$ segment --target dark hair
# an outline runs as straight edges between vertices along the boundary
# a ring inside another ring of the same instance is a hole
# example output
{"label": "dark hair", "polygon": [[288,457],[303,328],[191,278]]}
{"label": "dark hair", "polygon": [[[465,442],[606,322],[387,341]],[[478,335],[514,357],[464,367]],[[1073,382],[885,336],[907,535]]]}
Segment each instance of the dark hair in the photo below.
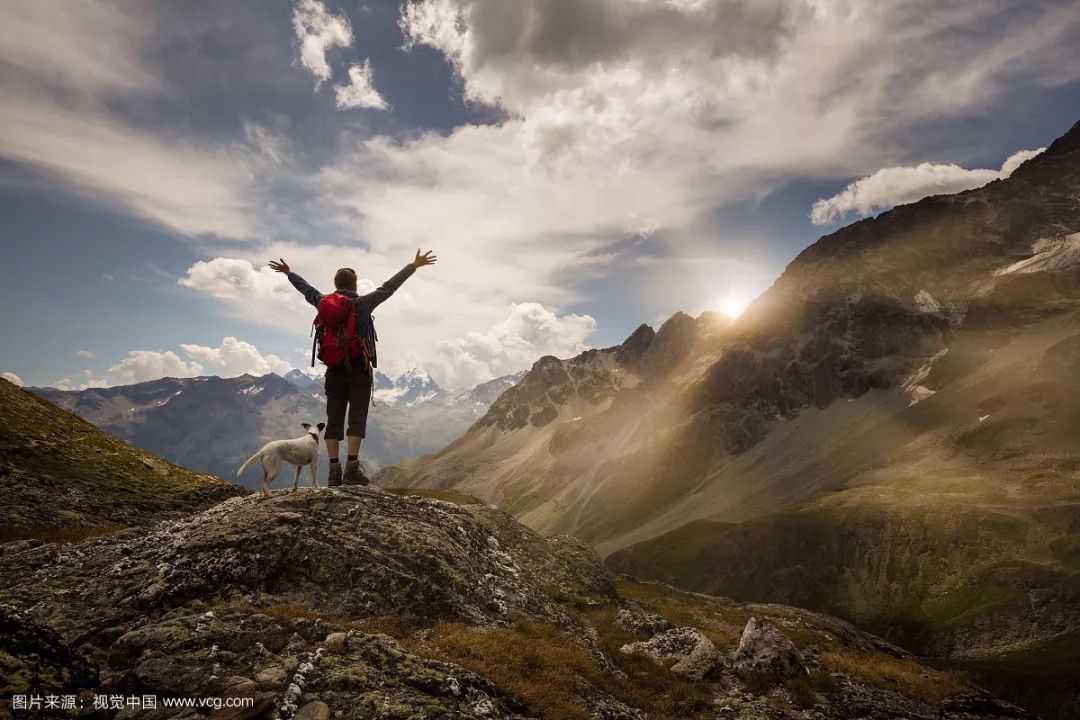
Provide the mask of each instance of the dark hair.
{"label": "dark hair", "polygon": [[334,280],[335,289],[346,289],[355,291],[357,287],[357,276],[355,271],[350,268],[341,268],[335,273]]}

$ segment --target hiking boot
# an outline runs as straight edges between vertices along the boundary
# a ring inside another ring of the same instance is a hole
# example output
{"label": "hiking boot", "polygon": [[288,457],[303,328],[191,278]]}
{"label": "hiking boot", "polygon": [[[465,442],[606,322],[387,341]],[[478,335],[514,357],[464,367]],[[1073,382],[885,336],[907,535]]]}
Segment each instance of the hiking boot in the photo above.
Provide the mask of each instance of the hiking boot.
{"label": "hiking boot", "polygon": [[340,463],[331,463],[329,467],[329,472],[327,485],[330,487],[337,487],[343,485],[343,477],[341,465]]}
{"label": "hiking boot", "polygon": [[345,466],[344,481],[344,485],[368,485],[370,481],[365,474],[359,460],[355,461],[348,461]]}

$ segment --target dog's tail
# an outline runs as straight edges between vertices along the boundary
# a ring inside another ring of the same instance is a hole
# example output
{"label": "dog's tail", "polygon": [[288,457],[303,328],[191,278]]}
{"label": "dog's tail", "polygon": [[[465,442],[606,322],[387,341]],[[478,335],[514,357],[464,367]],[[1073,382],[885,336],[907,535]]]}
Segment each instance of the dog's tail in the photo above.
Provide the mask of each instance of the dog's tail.
{"label": "dog's tail", "polygon": [[260,458],[261,454],[261,450],[251,457],[241,466],[237,472],[237,477],[241,476]]}

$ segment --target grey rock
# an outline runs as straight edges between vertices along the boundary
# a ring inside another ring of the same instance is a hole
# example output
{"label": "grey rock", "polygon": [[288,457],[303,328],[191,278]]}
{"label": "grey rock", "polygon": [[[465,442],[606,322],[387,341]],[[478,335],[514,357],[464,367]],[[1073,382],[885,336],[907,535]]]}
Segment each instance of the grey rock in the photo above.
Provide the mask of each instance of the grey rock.
{"label": "grey rock", "polygon": [[619,609],[615,617],[615,622],[624,629],[637,634],[654,635],[671,629],[675,627],[663,616],[643,606],[635,604],[628,604],[627,606]]}
{"label": "grey rock", "polygon": [[659,664],[665,664],[674,661],[670,668],[674,673],[700,681],[720,664],[722,658],[712,641],[697,629],[689,627],[679,627],[657,634],[648,640],[627,644],[620,648],[620,652],[627,654],[641,653],[649,657]]}
{"label": "grey rock", "polygon": [[283,684],[287,678],[285,669],[281,666],[276,665],[264,669],[257,674],[254,679],[256,683],[262,686],[277,686]]}
{"label": "grey rock", "polygon": [[293,716],[294,720],[329,720],[330,716],[330,708],[326,703],[319,701],[312,701],[300,707]]}
{"label": "grey rock", "polygon": [[345,652],[347,645],[348,635],[343,632],[334,632],[327,636],[323,644],[328,653],[341,654]]}
{"label": "grey rock", "polygon": [[805,674],[807,670],[799,652],[792,642],[770,623],[751,616],[744,629],[732,665],[737,671],[775,677],[789,677]]}

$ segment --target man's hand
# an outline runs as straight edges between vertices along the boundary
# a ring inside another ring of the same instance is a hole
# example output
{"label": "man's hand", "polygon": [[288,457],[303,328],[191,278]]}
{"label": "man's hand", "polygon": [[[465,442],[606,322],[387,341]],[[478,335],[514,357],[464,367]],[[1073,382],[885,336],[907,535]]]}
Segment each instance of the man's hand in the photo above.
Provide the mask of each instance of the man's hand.
{"label": "man's hand", "polygon": [[418,248],[414,261],[411,263],[416,269],[428,265],[432,265],[437,261],[437,257],[433,253],[433,251],[428,251],[422,254]]}
{"label": "man's hand", "polygon": [[285,274],[290,274],[290,267],[283,259],[279,258],[279,260],[275,261],[271,260],[269,263],[269,267],[273,270]]}

